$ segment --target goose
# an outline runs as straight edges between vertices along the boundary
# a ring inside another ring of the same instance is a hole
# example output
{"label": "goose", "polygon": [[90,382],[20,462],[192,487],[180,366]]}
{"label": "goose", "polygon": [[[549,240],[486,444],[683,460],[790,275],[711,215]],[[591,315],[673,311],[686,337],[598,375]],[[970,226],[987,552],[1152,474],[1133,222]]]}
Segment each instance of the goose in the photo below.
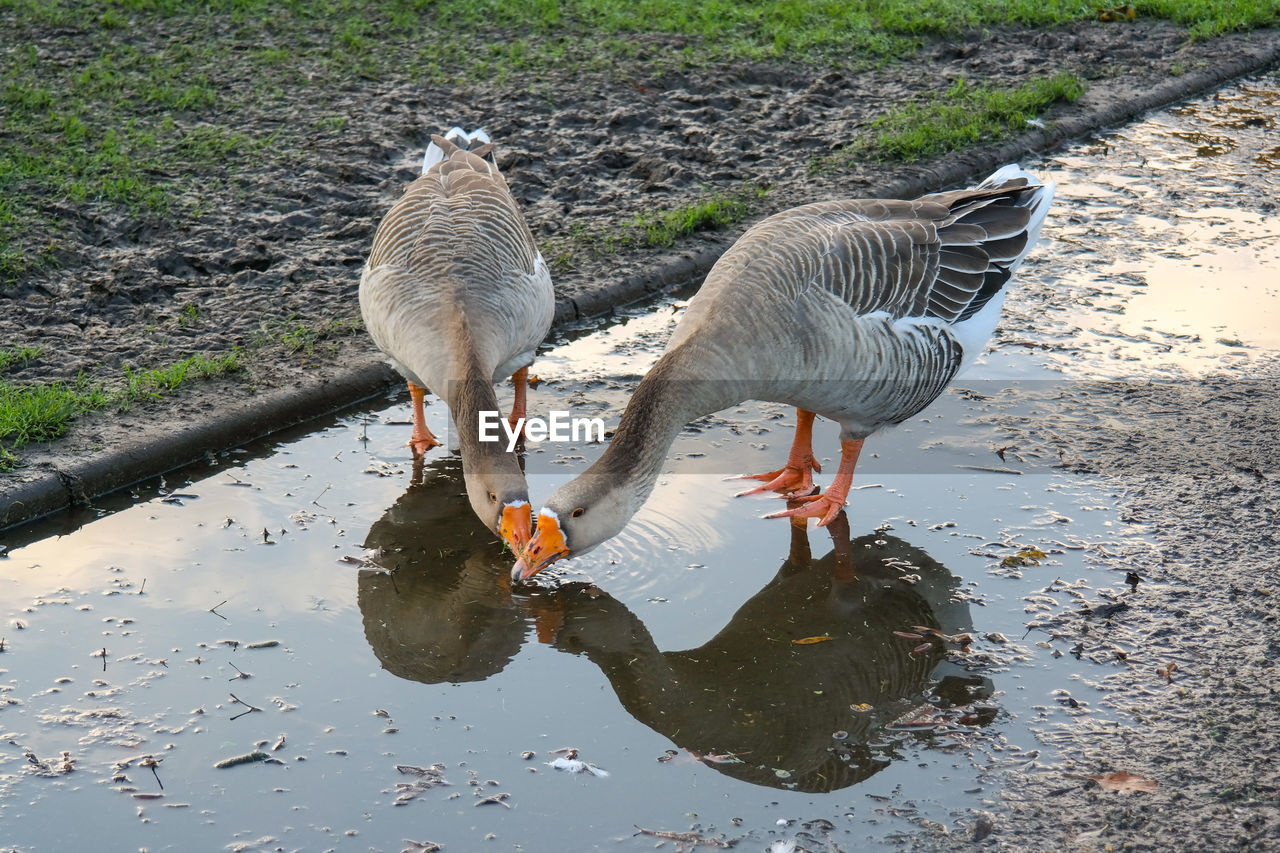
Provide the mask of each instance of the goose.
{"label": "goose", "polygon": [[427,390],[447,402],[454,425],[469,501],[476,515],[514,549],[524,546],[531,534],[532,521],[526,480],[517,455],[506,451],[504,442],[482,440],[480,417],[498,410],[493,383],[512,376],[516,395],[509,420],[514,430],[526,413],[528,367],[549,329],[555,309],[550,272],[492,156],[492,141],[482,129],[469,133],[455,126],[445,136],[433,135],[424,157],[422,171],[379,223],[358,290],[363,323],[377,346],[409,384],[414,426],[409,444],[416,459],[440,443],[426,425],[422,401]]}
{"label": "goose", "polygon": [[[783,468],[750,477],[764,482],[744,494],[773,491],[799,498],[801,505],[765,517],[818,518],[820,527],[829,524],[844,507],[863,440],[883,427],[905,421],[925,409],[982,350],[997,324],[1007,282],[1035,243],[1053,198],[1054,187],[1011,163],[973,188],[928,194],[914,200],[845,200],[813,203],[780,212],[752,226],[713,266],[654,367],[646,374],[627,405],[609,447],[593,465],[552,494],[539,511],[535,536],[517,555],[512,578],[526,580],[560,559],[582,554],[618,533],[652,492],[669,448],[681,428],[692,420],[750,400],[779,402],[797,407],[796,435]],[[827,492],[814,495],[812,475],[821,469],[812,452],[812,424],[817,414],[840,423],[841,460]]]}

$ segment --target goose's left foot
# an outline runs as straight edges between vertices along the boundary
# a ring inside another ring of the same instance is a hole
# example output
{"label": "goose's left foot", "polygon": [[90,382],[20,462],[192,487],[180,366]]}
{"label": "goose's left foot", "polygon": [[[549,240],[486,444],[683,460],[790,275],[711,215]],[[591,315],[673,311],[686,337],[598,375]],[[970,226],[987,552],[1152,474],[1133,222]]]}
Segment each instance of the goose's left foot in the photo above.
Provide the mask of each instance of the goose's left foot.
{"label": "goose's left foot", "polygon": [[848,493],[851,487],[854,470],[863,444],[863,440],[847,440],[841,442],[841,460],[839,468],[829,488],[824,494],[794,498],[804,504],[798,507],[769,514],[764,518],[819,518],[818,526],[822,527],[831,523],[839,514],[845,505]]}

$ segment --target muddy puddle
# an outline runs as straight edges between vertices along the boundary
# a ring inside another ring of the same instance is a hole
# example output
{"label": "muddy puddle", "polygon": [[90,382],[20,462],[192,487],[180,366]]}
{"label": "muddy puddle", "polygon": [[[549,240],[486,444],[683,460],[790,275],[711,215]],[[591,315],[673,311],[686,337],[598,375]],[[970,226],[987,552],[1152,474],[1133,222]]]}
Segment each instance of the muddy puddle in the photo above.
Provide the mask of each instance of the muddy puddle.
{"label": "muddy puddle", "polygon": [[[0,570],[0,841],[19,850],[90,848],[165,850],[638,850],[728,846],[755,851],[792,841],[802,850],[886,849],[921,831],[971,838],[1002,803],[1001,770],[1056,766],[1055,730],[1130,725],[1105,697],[1104,681],[1127,662],[1107,645],[1081,645],[1065,624],[1104,621],[1134,592],[1115,552],[1140,553],[1150,531],[1126,521],[1118,488],[1004,444],[998,422],[1035,388],[1116,377],[1167,380],[1243,364],[1280,343],[1275,78],[1257,79],[1028,164],[1060,186],[1047,241],[1022,270],[994,351],[931,412],[867,445],[845,519],[826,531],[759,519],[777,500],[737,497],[728,473],[770,470],[786,455],[795,414],[782,405],[750,404],[701,420],[681,434],[654,497],[619,537],[531,586],[510,588],[510,558],[469,512],[456,458],[438,447],[416,471],[406,449],[408,403],[390,400],[229,455],[7,537]],[[531,411],[564,410],[614,426],[635,380],[655,358],[684,305],[682,294],[564,336],[538,359]],[[527,460],[535,503],[599,455],[599,444],[530,445]],[[820,422],[814,448],[835,470],[835,425]],[[446,432],[444,407],[432,405],[432,427]]]}

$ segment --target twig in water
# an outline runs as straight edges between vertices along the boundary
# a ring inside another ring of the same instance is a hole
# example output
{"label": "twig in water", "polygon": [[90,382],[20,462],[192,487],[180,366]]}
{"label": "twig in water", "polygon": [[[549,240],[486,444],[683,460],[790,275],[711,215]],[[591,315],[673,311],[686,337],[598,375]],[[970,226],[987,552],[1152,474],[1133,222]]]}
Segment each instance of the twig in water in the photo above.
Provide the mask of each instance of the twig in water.
{"label": "twig in water", "polygon": [[162,791],[164,788],[163,784],[159,778],[157,769],[161,759],[157,759],[151,756],[146,756],[140,763],[141,766],[148,767],[152,770],[154,776]]}
{"label": "twig in water", "polygon": [[216,615],[225,620],[228,618],[222,614],[217,612],[217,608],[227,603],[227,599],[208,609],[210,610],[208,611]]}
{"label": "twig in water", "polygon": [[1003,467],[961,464],[954,467],[962,469],[1001,474],[1022,475],[1021,471],[1015,469]]}
{"label": "twig in water", "polygon": [[318,503],[319,499],[332,488],[332,484],[327,484],[325,488],[316,498],[311,501],[311,504],[315,505],[320,508],[324,509],[325,507]]}
{"label": "twig in water", "polygon": [[147,578],[144,578],[137,595],[143,595],[145,591],[146,581],[147,583]]}
{"label": "twig in water", "polygon": [[234,702],[245,706],[248,710],[229,718],[233,721],[252,712],[262,711],[262,709],[245,702],[238,697],[233,693],[228,694]]}
{"label": "twig in water", "polygon": [[228,665],[235,669],[238,675],[231,677],[228,681],[233,681],[239,679],[247,679],[251,677],[251,674],[246,673],[241,670],[232,663],[228,662]]}
{"label": "twig in water", "polygon": [[718,839],[705,836],[692,832],[677,832],[648,829],[635,825],[638,834],[650,835],[661,839],[674,841],[679,845],[700,845],[723,849],[728,849],[736,844],[737,839]]}

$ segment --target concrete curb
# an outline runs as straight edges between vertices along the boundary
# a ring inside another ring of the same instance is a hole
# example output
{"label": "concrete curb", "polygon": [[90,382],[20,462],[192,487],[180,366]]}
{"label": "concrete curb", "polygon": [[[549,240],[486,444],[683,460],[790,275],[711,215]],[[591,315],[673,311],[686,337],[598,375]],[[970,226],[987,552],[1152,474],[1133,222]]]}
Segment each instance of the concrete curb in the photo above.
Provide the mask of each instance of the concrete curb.
{"label": "concrete curb", "polygon": [[[392,369],[380,362],[364,362],[318,380],[240,401],[207,417],[177,427],[145,432],[126,445],[65,462],[35,459],[20,483],[0,483],[0,532],[199,460],[206,454],[237,446],[377,396],[399,381]],[[1197,95],[1237,78],[1264,71],[1280,63],[1279,44],[1245,52],[1231,63],[1174,77],[1137,98],[1086,110],[1002,144],[957,153],[913,170],[911,175],[885,183],[866,195],[908,198],[963,182],[1032,153],[1049,149],[1063,141],[1124,123],[1139,115]],[[702,278],[733,241],[728,235],[723,240],[654,269],[557,300],[554,325],[558,327],[604,314],[616,307],[662,293]]]}
{"label": "concrete curb", "polygon": [[72,506],[86,504],[94,498],[199,460],[206,454],[235,447],[363,401],[384,392],[397,378],[393,370],[383,362],[373,361],[299,387],[281,389],[230,404],[212,416],[140,434],[126,444],[61,465],[37,460],[30,470],[38,472],[35,477],[14,486],[0,485],[0,531]]}

